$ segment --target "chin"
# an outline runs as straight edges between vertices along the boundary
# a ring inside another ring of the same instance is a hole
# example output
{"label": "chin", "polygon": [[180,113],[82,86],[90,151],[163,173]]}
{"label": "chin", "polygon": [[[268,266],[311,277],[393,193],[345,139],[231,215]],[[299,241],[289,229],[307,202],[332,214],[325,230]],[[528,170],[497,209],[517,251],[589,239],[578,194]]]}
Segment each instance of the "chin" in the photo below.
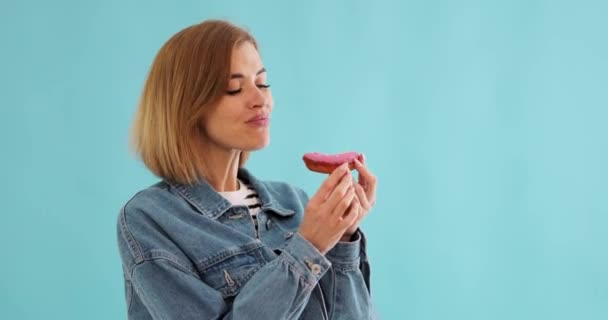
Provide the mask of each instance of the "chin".
{"label": "chin", "polygon": [[268,146],[270,144],[268,143],[265,143],[258,145],[253,148],[253,150],[260,150]]}
{"label": "chin", "polygon": [[254,143],[250,144],[244,148],[243,149],[243,150],[248,151],[255,151],[260,150],[268,146],[270,142],[270,139],[267,138],[262,140],[257,141]]}

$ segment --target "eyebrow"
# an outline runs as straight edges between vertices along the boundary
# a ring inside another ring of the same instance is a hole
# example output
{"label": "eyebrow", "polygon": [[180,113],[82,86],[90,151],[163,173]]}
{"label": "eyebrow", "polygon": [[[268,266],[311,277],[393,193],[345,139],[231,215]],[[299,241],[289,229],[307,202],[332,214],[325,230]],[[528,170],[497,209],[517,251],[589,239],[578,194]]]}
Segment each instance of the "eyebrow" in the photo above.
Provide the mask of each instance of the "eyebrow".
{"label": "eyebrow", "polygon": [[[230,79],[243,78],[244,78],[244,75],[240,73],[233,73],[235,74],[231,74]],[[256,77],[257,76],[265,72],[267,71],[265,70],[267,69],[263,68],[256,73]]]}

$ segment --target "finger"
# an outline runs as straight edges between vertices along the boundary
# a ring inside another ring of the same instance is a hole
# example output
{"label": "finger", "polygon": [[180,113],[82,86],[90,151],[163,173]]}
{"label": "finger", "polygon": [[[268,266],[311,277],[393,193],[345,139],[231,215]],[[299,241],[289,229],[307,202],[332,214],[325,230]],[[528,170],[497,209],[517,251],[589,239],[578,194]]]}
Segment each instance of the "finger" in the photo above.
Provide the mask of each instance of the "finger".
{"label": "finger", "polygon": [[342,220],[346,227],[349,227],[353,224],[358,220],[359,220],[362,215],[362,210],[360,202],[357,197],[354,197],[351,204],[348,208],[345,213],[342,217]]}
{"label": "finger", "polygon": [[366,185],[362,182],[369,183],[375,182],[376,178],[369,170],[366,166],[357,159],[354,160],[356,170],[358,171],[359,175],[359,182],[363,184],[361,185]]}
{"label": "finger", "polygon": [[[354,189],[352,185],[347,188],[347,189],[344,196],[334,205],[332,212],[332,216],[338,218],[342,217],[347,210],[351,205],[356,196]],[[327,201],[328,205],[331,204],[330,200]]]}
{"label": "finger", "polygon": [[363,209],[367,211],[368,210],[370,209],[371,205],[367,198],[367,196],[363,188],[360,184],[355,184],[355,189],[358,199],[360,202]]}
{"label": "finger", "polygon": [[348,166],[349,165],[345,163],[339,167],[334,170],[328,179],[329,180],[330,178],[335,181],[331,181],[328,185],[328,188],[322,191],[321,195],[324,195],[322,200],[327,200],[331,194],[345,178],[352,182],[352,175]]}
{"label": "finger", "polygon": [[339,201],[345,196],[347,191],[350,186],[354,184],[352,174],[351,176],[350,172],[343,176],[339,182],[329,193],[326,197],[326,200],[324,204],[328,206],[332,210]]}
{"label": "finger", "polygon": [[317,192],[310,200],[321,203],[325,201],[329,195],[339,182],[345,177],[347,173],[350,173],[347,164],[343,164],[331,173],[328,177],[322,184]]}
{"label": "finger", "polygon": [[368,199],[375,198],[377,180],[376,176],[371,173],[368,168],[361,163],[358,159],[355,159],[355,167],[359,174],[359,178],[358,180],[359,184],[363,186]]}
{"label": "finger", "polygon": [[363,219],[366,215],[366,213],[362,206],[359,206],[359,210],[358,215],[354,222],[353,221],[349,227],[353,225],[359,226]]}

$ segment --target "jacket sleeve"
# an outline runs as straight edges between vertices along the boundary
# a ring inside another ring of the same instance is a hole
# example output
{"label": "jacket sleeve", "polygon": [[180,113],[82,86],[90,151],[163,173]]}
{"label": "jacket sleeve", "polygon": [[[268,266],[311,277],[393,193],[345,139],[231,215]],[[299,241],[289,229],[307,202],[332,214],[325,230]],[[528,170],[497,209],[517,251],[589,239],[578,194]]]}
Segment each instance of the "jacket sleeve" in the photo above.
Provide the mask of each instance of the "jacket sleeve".
{"label": "jacket sleeve", "polygon": [[[331,262],[331,268],[327,275],[321,279],[320,285],[327,299],[326,304],[330,314],[330,319],[376,319],[378,318],[371,295],[371,285],[370,280],[371,276],[370,263],[367,254],[367,240],[365,235],[359,227],[350,242],[339,242],[326,254],[326,258]],[[309,200],[308,194],[303,190],[299,188],[299,193],[304,207]]]}
{"label": "jacket sleeve", "polygon": [[198,273],[191,264],[166,252],[138,252],[137,239],[133,238],[126,226],[120,226],[118,232],[118,241],[126,279],[154,319],[297,319],[302,313],[309,300],[312,291],[332,264],[311,244],[299,235],[295,234],[277,257],[260,268],[240,290],[231,303],[227,304],[220,293],[201,280]]}
{"label": "jacket sleeve", "polygon": [[326,288],[325,290],[330,300],[329,304],[330,308],[330,313],[334,315],[330,319],[376,319],[377,317],[371,296],[370,277],[370,266],[366,251],[366,239],[364,234],[359,228],[351,242],[340,242],[325,255],[332,264],[331,273],[334,277],[324,277],[321,281],[321,286]]}

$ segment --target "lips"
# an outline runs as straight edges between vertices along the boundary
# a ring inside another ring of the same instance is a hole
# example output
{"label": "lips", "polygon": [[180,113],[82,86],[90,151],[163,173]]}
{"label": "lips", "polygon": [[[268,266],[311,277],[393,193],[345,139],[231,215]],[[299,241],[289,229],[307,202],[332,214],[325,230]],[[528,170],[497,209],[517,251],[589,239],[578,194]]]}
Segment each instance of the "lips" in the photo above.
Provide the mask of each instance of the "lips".
{"label": "lips", "polygon": [[269,118],[258,118],[258,119],[250,121],[247,122],[248,125],[252,125],[258,127],[266,127],[268,126],[270,122]]}
{"label": "lips", "polygon": [[256,122],[268,120],[270,118],[266,115],[258,115],[253,117],[246,121],[249,123],[250,122]]}

